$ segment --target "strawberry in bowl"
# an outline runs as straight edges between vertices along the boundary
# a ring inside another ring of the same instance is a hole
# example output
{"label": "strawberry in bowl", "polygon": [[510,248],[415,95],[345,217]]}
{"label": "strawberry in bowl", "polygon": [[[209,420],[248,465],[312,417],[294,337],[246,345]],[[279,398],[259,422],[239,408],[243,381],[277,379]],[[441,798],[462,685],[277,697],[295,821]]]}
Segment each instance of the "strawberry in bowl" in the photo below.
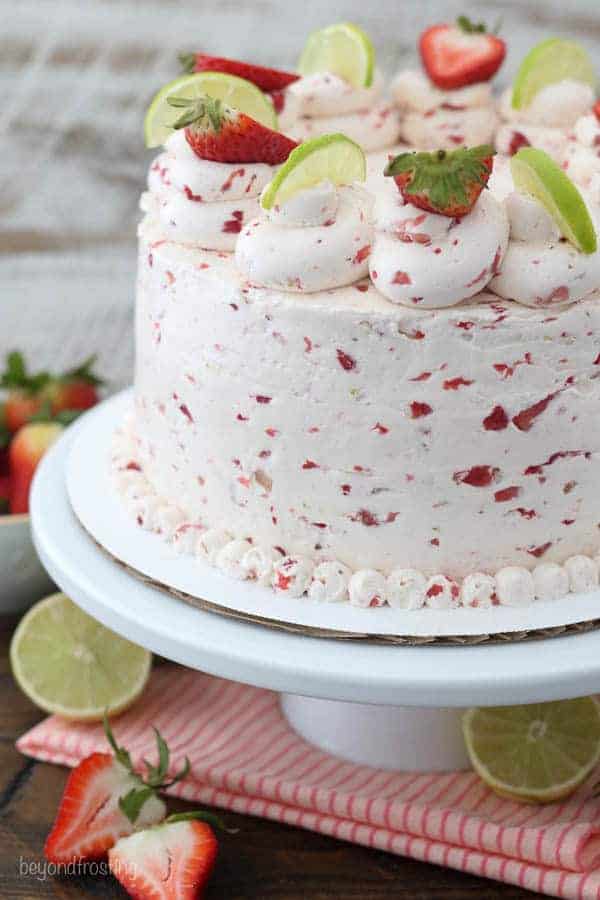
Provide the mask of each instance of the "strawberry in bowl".
{"label": "strawberry in bowl", "polygon": [[475,146],[491,142],[497,125],[497,116],[490,82],[501,66],[506,54],[506,44],[500,37],[487,31],[484,23],[473,23],[465,16],[460,16],[455,23],[444,23],[431,26],[421,34],[418,44],[423,70],[402,70],[394,79],[391,86],[392,95],[403,116],[401,136],[407,144],[424,149],[454,149],[461,146]]}
{"label": "strawberry in bowl", "polygon": [[7,355],[4,372],[0,376],[0,574],[0,613],[11,614],[21,611],[52,589],[52,584],[38,558],[31,538],[29,518],[29,494],[36,468],[44,455],[72,420],[98,401],[101,381],[93,372],[94,357],[90,357],[79,366],[59,375],[44,371],[33,373],[28,370],[23,355],[16,350]]}

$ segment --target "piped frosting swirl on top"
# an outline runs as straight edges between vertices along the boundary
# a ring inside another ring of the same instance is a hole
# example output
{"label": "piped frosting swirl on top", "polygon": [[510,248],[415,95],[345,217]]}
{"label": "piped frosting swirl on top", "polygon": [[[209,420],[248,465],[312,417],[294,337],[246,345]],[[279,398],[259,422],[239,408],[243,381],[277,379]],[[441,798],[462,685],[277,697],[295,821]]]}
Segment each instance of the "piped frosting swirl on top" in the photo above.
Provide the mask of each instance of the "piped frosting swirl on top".
{"label": "piped frosting swirl on top", "polygon": [[148,211],[155,212],[167,238],[183,243],[192,243],[206,249],[233,251],[239,233],[245,224],[258,214],[260,192],[273,177],[274,167],[264,163],[221,163],[201,159],[192,151],[182,130],[173,133],[166,142],[165,152],[156,159],[150,170],[149,183],[150,196],[144,195],[142,205]]}
{"label": "piped frosting swirl on top", "polygon": [[558,162],[562,162],[566,149],[569,129],[573,127],[576,121],[590,111],[594,103],[594,92],[590,86],[582,82],[567,79],[542,87],[528,106],[522,109],[515,109],[512,105],[512,88],[507,88],[502,94],[499,101],[499,111],[501,119],[506,123],[498,129],[495,141],[497,150],[501,153],[511,155],[522,146],[531,145],[544,150]]}
{"label": "piped frosting swirl on top", "polygon": [[563,166],[570,178],[588,191],[593,202],[600,204],[600,118],[593,112],[580,117],[576,122],[569,140],[566,146],[563,162]]}
{"label": "piped frosting swirl on top", "polygon": [[487,191],[483,191],[471,212],[460,220],[424,211],[404,201],[399,192],[377,195],[375,210],[375,241],[369,264],[371,277],[378,291],[394,303],[425,309],[453,306],[481,292],[500,267],[507,246],[509,228],[505,208]]}
{"label": "piped frosting swirl on top", "polygon": [[489,83],[479,83],[448,91],[438,89],[424,73],[417,70],[403,70],[396,75],[390,88],[393,99],[402,113],[401,138],[409,144],[422,149],[454,148],[460,145],[473,146],[491,142],[498,121],[491,87]]}
{"label": "piped frosting swirl on top", "polygon": [[[499,274],[490,282],[489,289],[504,299],[510,299],[529,307],[543,307],[560,308],[580,300],[598,288],[600,281],[600,251],[590,254],[581,253],[563,238],[553,220],[537,200],[514,191],[505,201],[510,223],[510,240]],[[588,208],[597,232],[600,233],[600,209],[589,203]]]}
{"label": "piped frosting swirl on top", "polygon": [[340,287],[357,281],[368,273],[368,258],[373,241],[372,198],[365,190],[357,186],[335,187],[326,181],[313,187],[297,193],[280,207],[275,207],[248,224],[239,235],[236,247],[236,265],[251,283],[270,288],[293,292],[308,293]]}
{"label": "piped frosting swirl on top", "polygon": [[298,121],[289,131],[296,140],[304,140],[324,134],[341,132],[361,145],[366,153],[390,147],[398,140],[399,128],[399,115],[391,104],[381,98],[384,82],[381,73],[376,69],[372,85],[367,88],[357,88],[335,74],[323,72],[305,76],[292,84],[288,90],[298,103]]}

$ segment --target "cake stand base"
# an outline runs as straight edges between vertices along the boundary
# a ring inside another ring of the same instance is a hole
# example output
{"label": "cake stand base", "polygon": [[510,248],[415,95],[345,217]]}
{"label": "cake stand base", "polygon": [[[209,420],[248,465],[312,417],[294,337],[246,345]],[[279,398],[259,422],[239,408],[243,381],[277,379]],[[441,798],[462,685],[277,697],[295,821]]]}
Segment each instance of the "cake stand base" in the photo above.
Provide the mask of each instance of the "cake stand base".
{"label": "cake stand base", "polygon": [[38,555],[54,581],[85,611],[117,633],[163,657],[210,674],[281,692],[282,706],[293,728],[309,742],[347,759],[389,769],[429,771],[462,768],[466,765],[459,724],[459,710],[467,706],[540,702],[594,693],[600,683],[600,630],[530,643],[514,641],[496,645],[404,646],[310,636],[274,628],[195,608],[136,576],[101,549],[80,524],[68,499],[64,469],[73,441],[90,420],[84,415],[47,453],[36,473],[31,498],[32,531]]}
{"label": "cake stand base", "polygon": [[450,708],[388,707],[332,701],[284,693],[281,697],[281,707],[290,724],[301,737],[328,753],[359,764],[399,771],[448,771],[469,768],[469,763],[464,744],[461,726],[462,711]]}

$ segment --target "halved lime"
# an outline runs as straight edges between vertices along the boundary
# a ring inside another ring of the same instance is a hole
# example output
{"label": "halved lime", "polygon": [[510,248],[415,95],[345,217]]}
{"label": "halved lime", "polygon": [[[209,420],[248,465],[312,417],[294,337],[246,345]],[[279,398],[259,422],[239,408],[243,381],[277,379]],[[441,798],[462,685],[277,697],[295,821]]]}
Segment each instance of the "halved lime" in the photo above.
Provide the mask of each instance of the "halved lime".
{"label": "halved lime", "polygon": [[600,705],[593,697],[529,705],[469,709],[463,716],[463,731],[469,756],[476,771],[489,787],[502,796],[531,803],[550,803],[567,797],[585,780],[600,760]]}
{"label": "halved lime", "polygon": [[574,41],[557,38],[549,38],[536,46],[524,57],[513,83],[512,106],[516,109],[526,108],[541,89],[548,85],[568,79],[596,86],[596,75],[592,61],[584,48]]}
{"label": "halved lime", "polygon": [[128,708],[141,694],[148,680],[152,657],[150,653],[109,630],[81,610],[64,593],[56,593],[44,599],[31,608],[19,623],[11,642],[10,657],[13,674],[18,685],[34,704],[46,712],[81,721],[101,721],[105,712],[114,715]]}
{"label": "halved lime", "polygon": [[336,133],[321,136],[305,142],[296,147],[271,181],[265,188],[261,197],[261,206],[265,209],[270,209],[276,204],[281,205],[297,192],[314,186],[326,180],[337,185],[349,184],[355,181],[364,181],[366,177],[366,160],[362,148],[343,134]]}
{"label": "halved lime", "polygon": [[351,23],[338,23],[314,32],[309,36],[299,61],[298,70],[303,76],[319,72],[329,72],[337,75],[356,87],[371,87],[373,78],[375,55],[373,46],[369,38],[362,29]]}
{"label": "halved lime", "polygon": [[591,254],[597,251],[597,238],[594,224],[587,207],[578,189],[560,166],[544,151],[531,147],[524,147],[511,158],[511,171],[515,187],[521,192],[532,196],[540,202],[554,219],[563,236],[584,254]]}
{"label": "halved lime", "polygon": [[194,99],[201,95],[209,95],[244,113],[264,125],[272,129],[277,129],[277,117],[271,99],[253,84],[245,79],[225,73],[205,71],[182,76],[164,86],[154,97],[147,111],[144,122],[145,145],[150,148],[162,145],[173,131],[173,123],[181,116],[181,110],[170,106],[167,98],[176,96],[188,99]]}

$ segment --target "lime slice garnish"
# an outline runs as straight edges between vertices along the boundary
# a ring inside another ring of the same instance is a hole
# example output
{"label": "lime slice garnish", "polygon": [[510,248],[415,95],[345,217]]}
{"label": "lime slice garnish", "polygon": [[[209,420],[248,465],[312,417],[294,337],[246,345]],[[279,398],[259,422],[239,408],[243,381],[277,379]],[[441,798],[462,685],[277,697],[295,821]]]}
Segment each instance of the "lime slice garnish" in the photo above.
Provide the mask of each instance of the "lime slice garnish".
{"label": "lime slice garnish", "polygon": [[591,216],[581,194],[573,182],[551,157],[542,150],[531,147],[521,148],[511,159],[511,171],[515,187],[521,192],[532,196],[542,204],[555,221],[562,235],[582,253],[589,254],[597,251],[597,236]]}
{"label": "lime slice garnish", "polygon": [[205,71],[181,76],[163,87],[154,97],[147,111],[144,122],[145,145],[150,148],[162,145],[173,131],[173,123],[181,116],[181,111],[171,106],[167,98],[176,96],[188,99],[194,99],[202,95],[208,95],[213,98],[222,100],[226,105],[244,113],[269,128],[277,130],[277,119],[271,99],[252,83],[242,78],[225,73]]}
{"label": "lime slice garnish", "polygon": [[593,64],[586,50],[577,42],[552,37],[540,43],[527,54],[521,64],[513,84],[512,101],[513,108],[520,109],[528,107],[537,93],[546,86],[567,79],[586,83],[595,89],[596,83],[596,76]]}
{"label": "lime slice garnish", "polygon": [[463,717],[463,731],[469,756],[476,771],[489,787],[501,795],[526,802],[547,803],[567,797],[586,779],[600,759],[600,705],[591,697],[529,705],[469,709]]}
{"label": "lime slice garnish", "polygon": [[82,611],[65,594],[57,593],[44,599],[31,608],[19,623],[11,642],[10,657],[13,674],[18,685],[34,704],[46,712],[81,721],[101,721],[105,711],[110,715],[122,712],[140,696],[148,680],[152,658],[149,652],[112,632]]}
{"label": "lime slice garnish", "polygon": [[370,87],[373,80],[375,54],[373,46],[368,36],[357,26],[351,23],[338,23],[314,32],[309,37],[299,60],[298,69],[303,76],[319,72],[329,72],[337,75],[356,87]]}
{"label": "lime slice garnish", "polygon": [[364,181],[366,177],[366,161],[364,152],[360,146],[342,134],[335,133],[318,137],[301,144],[293,150],[270,183],[265,187],[260,200],[262,207],[267,210],[284,203],[297,192],[314,186],[324,181],[328,181],[336,185],[350,184],[355,181]]}

